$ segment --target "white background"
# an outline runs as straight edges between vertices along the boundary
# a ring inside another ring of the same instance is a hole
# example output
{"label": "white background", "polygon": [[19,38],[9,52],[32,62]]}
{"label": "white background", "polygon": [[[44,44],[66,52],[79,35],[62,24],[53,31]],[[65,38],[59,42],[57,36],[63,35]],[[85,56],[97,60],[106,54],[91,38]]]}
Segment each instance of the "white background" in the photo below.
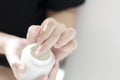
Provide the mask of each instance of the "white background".
{"label": "white background", "polygon": [[64,68],[65,68],[66,72],[65,79],[63,80],[120,80],[120,0],[86,0],[85,4],[79,7],[78,20],[77,27],[76,25],[77,33],[77,37],[78,43],[79,45],[77,50],[71,55],[70,55]]}

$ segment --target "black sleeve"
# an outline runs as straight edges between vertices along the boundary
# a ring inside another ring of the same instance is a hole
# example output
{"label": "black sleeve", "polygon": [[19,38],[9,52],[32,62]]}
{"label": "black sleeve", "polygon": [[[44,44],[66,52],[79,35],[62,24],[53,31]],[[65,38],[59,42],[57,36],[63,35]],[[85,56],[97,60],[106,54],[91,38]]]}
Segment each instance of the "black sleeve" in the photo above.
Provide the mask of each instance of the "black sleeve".
{"label": "black sleeve", "polygon": [[80,5],[86,1],[84,0],[48,0],[47,7],[49,9],[59,11],[57,10],[62,10],[67,8],[76,7]]}
{"label": "black sleeve", "polygon": [[7,59],[5,55],[0,55],[0,67],[2,65],[3,66],[10,67],[10,66]]}

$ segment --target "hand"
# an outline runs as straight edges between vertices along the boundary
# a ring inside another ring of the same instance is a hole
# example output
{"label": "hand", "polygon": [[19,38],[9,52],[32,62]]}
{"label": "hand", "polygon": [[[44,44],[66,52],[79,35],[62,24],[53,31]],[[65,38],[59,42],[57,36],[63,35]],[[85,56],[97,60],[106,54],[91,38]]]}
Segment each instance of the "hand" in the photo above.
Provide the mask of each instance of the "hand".
{"label": "hand", "polygon": [[[15,75],[14,77],[13,73],[11,69],[6,67],[0,66],[0,80],[16,80]],[[49,80],[47,79],[51,80],[55,80],[55,76],[57,72],[59,65],[58,67],[58,63],[56,63],[51,71],[51,72],[49,76],[49,79],[47,75],[43,75],[39,78],[36,80]],[[20,79],[19,78],[19,80],[20,80]]]}
{"label": "hand", "polygon": [[[13,79],[14,77],[15,76],[16,80],[21,80],[21,78],[22,77],[18,76],[26,71],[26,67],[22,64],[20,60],[21,52],[23,49],[28,43],[26,39],[20,38],[15,38],[17,37],[10,39],[9,40],[6,44],[7,44],[5,47],[5,53],[7,54],[5,54],[12,69],[12,71],[14,74],[14,76],[11,76]],[[48,77],[48,80],[55,80],[55,76],[59,67],[58,64],[59,63],[56,63],[50,73],[49,78],[48,75],[39,76],[41,77],[36,80],[47,80]],[[10,74],[12,74],[11,72]]]}
{"label": "hand", "polygon": [[36,42],[41,45],[37,51],[36,50],[36,54],[40,55],[44,53],[46,51],[51,48],[54,54],[57,61],[59,61],[66,57],[67,56],[74,51],[77,47],[77,43],[75,39],[74,38],[76,34],[76,31],[72,28],[68,28],[62,23],[57,22],[57,21],[52,18],[50,18],[46,19],[40,26],[37,25],[36,27],[35,25],[31,26],[28,30],[27,36],[27,40],[31,43],[29,44]]}
{"label": "hand", "polygon": [[[33,26],[29,27],[27,35],[27,39],[29,43],[29,44],[37,42],[37,43],[41,45],[37,51],[36,52],[37,55],[39,56],[49,49],[51,49],[53,52],[55,56],[56,61],[58,62],[67,56],[74,51],[77,47],[77,43],[75,39],[74,38],[76,34],[76,31],[72,28],[67,28],[64,24],[60,23],[55,20],[51,18],[49,18],[45,20],[40,26],[38,25],[34,26],[36,25],[31,25]],[[57,72],[58,67],[54,67],[51,72],[48,78],[48,80],[55,80],[55,76]],[[41,79],[46,77],[42,77],[39,79]]]}
{"label": "hand", "polygon": [[19,75],[23,73],[23,71],[24,73],[26,69],[24,65],[21,63],[20,58],[22,50],[27,44],[27,40],[22,38],[17,37],[13,37],[11,38],[6,42],[5,49],[5,54],[9,63],[12,70],[16,79],[19,80],[21,80]]}
{"label": "hand", "polygon": [[[6,56],[12,69],[15,76],[17,80],[21,80],[19,76],[19,74],[22,74],[26,70],[25,66],[21,63],[20,58],[22,49],[27,45],[32,43],[36,42],[41,45],[39,49],[37,50],[36,54],[40,55],[44,53],[46,50],[51,48],[55,56],[57,62],[59,62],[59,60],[61,60],[71,53],[75,48],[76,50],[77,44],[75,40],[74,41],[75,33],[76,33],[74,29],[72,28],[65,28],[67,27],[63,24],[62,24],[51,18],[49,18],[45,20],[42,24],[43,25],[37,26],[31,26],[28,30],[27,36],[27,40],[22,38],[13,38],[9,40],[6,44],[5,49]],[[54,67],[50,74],[48,78],[48,80],[54,80],[55,78],[56,73],[58,68],[58,66]],[[48,75],[44,76],[43,76],[38,79],[39,80],[44,80],[47,76]]]}

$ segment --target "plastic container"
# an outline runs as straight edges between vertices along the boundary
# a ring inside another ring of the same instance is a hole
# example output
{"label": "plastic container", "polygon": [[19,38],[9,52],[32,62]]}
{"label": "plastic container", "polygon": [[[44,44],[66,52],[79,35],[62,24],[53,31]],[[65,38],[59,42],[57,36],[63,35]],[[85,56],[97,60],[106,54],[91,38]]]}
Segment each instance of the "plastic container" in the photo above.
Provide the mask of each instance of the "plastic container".
{"label": "plastic container", "polygon": [[23,74],[20,75],[21,79],[24,80],[36,80],[36,78],[37,78],[44,74],[49,74],[49,73],[51,70],[55,62],[55,59],[53,54],[51,50],[49,50],[45,53],[43,53],[40,57],[35,55],[35,52],[39,46],[36,44],[32,44],[27,46],[23,49],[21,56],[21,60],[23,64],[27,67],[27,71]]}

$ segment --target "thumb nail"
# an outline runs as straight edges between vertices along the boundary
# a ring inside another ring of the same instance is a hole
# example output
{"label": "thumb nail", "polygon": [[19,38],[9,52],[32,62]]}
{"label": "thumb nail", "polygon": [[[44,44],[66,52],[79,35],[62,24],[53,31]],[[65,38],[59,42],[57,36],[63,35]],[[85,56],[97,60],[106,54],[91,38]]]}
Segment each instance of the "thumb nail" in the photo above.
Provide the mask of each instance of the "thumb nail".
{"label": "thumb nail", "polygon": [[41,51],[40,50],[36,50],[35,54],[36,56],[40,56],[41,55]]}
{"label": "thumb nail", "polygon": [[24,72],[25,71],[25,67],[23,66],[19,66],[18,69],[19,72]]}
{"label": "thumb nail", "polygon": [[39,46],[39,48],[35,51],[35,55],[38,56],[40,56],[42,52],[41,49],[43,47]]}

